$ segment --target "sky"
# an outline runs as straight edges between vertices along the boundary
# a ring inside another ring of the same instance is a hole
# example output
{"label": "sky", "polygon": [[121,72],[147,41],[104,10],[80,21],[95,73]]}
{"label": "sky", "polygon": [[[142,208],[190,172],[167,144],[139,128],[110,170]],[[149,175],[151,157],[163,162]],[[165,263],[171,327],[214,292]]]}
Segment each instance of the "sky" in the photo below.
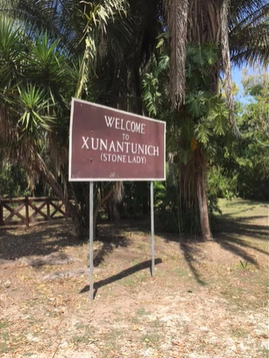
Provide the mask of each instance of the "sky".
{"label": "sky", "polygon": [[232,82],[235,82],[237,85],[239,89],[239,91],[235,98],[237,100],[244,104],[249,103],[250,101],[250,97],[245,95],[244,93],[244,89],[242,83],[242,71],[246,69],[248,74],[253,74],[258,73],[257,68],[249,67],[248,66],[244,68],[232,67],[231,76],[232,74]]}
{"label": "sky", "polygon": [[243,87],[241,81],[242,77],[241,79],[241,73],[242,69],[234,68],[232,70],[232,81],[236,83],[240,90],[243,91]]}
{"label": "sky", "polygon": [[239,69],[238,67],[233,67],[231,72],[232,78],[232,82],[235,82],[239,89],[239,91],[237,95],[236,94],[235,99],[241,102],[246,103],[248,102],[246,96],[244,95],[244,91],[242,83],[242,68]]}
{"label": "sky", "polygon": [[252,75],[259,74],[259,72],[267,71],[269,74],[269,66],[265,69],[261,67],[260,68],[256,66],[255,67],[249,66],[248,66],[244,68],[232,67],[231,76],[232,74],[232,81],[236,83],[239,88],[239,92],[238,93],[235,97],[235,99],[245,104],[250,102],[250,97],[246,96],[244,93],[244,91],[242,83],[242,73],[243,69],[247,69],[247,73]]}

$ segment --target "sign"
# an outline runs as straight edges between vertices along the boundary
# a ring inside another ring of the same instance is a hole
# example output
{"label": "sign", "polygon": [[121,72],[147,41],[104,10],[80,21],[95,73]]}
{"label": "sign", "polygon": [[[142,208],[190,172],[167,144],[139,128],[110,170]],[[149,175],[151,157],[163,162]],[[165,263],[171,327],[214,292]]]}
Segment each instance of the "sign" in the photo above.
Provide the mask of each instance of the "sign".
{"label": "sign", "polygon": [[121,180],[140,181],[145,180],[150,181],[161,180],[165,180],[165,140],[166,122],[155,120],[141,116],[122,111],[73,98],[71,110],[70,127],[69,168],[69,181],[106,181]]}

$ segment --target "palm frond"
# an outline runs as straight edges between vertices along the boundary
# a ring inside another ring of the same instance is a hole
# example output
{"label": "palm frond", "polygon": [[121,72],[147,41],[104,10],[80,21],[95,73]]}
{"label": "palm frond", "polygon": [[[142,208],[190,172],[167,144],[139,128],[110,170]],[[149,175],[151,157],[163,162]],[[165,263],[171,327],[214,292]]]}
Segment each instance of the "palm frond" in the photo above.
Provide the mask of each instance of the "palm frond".
{"label": "palm frond", "polygon": [[256,1],[252,6],[246,7],[244,12],[235,6],[232,10],[232,14],[229,27],[231,28],[229,32],[231,55],[231,59],[236,65],[241,66],[246,62],[250,63],[252,65],[257,62],[258,62],[266,66],[269,62],[269,6],[268,2],[262,1]]}
{"label": "palm frond", "polygon": [[18,112],[22,111],[20,118],[18,122],[22,128],[22,132],[24,132],[31,135],[36,134],[39,136],[37,133],[40,129],[51,130],[52,125],[55,120],[55,116],[49,115],[50,111],[50,107],[49,101],[46,97],[45,90],[39,89],[34,85],[30,84],[25,88],[18,87],[18,89],[20,96],[18,100]]}

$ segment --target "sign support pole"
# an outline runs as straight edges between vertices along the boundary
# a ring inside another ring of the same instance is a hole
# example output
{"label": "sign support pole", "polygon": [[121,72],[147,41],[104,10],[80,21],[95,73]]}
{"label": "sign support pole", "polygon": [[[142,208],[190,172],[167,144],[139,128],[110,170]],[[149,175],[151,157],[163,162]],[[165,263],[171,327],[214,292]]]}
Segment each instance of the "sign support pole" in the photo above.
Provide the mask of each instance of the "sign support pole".
{"label": "sign support pole", "polygon": [[93,277],[93,182],[91,181],[89,187],[90,185],[89,196],[89,253],[90,269],[89,276],[90,274],[89,281],[89,285],[90,299],[92,302],[94,297]]}
{"label": "sign support pole", "polygon": [[153,185],[153,181],[151,181],[150,184],[150,194],[151,212],[151,276],[154,276],[154,268],[155,264],[154,253],[154,196]]}

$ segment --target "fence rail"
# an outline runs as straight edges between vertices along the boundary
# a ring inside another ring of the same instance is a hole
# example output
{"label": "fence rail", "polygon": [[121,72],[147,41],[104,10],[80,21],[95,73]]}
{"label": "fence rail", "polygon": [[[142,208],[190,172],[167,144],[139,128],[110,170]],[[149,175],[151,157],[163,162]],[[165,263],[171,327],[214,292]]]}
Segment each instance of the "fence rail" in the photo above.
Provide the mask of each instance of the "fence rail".
{"label": "fence rail", "polygon": [[56,219],[67,218],[68,216],[65,206],[63,202],[56,198],[42,197],[34,198],[36,197],[22,197],[24,198],[4,199],[0,199],[0,226],[19,225],[25,225],[29,228],[30,223],[33,223],[41,221],[48,221]]}

